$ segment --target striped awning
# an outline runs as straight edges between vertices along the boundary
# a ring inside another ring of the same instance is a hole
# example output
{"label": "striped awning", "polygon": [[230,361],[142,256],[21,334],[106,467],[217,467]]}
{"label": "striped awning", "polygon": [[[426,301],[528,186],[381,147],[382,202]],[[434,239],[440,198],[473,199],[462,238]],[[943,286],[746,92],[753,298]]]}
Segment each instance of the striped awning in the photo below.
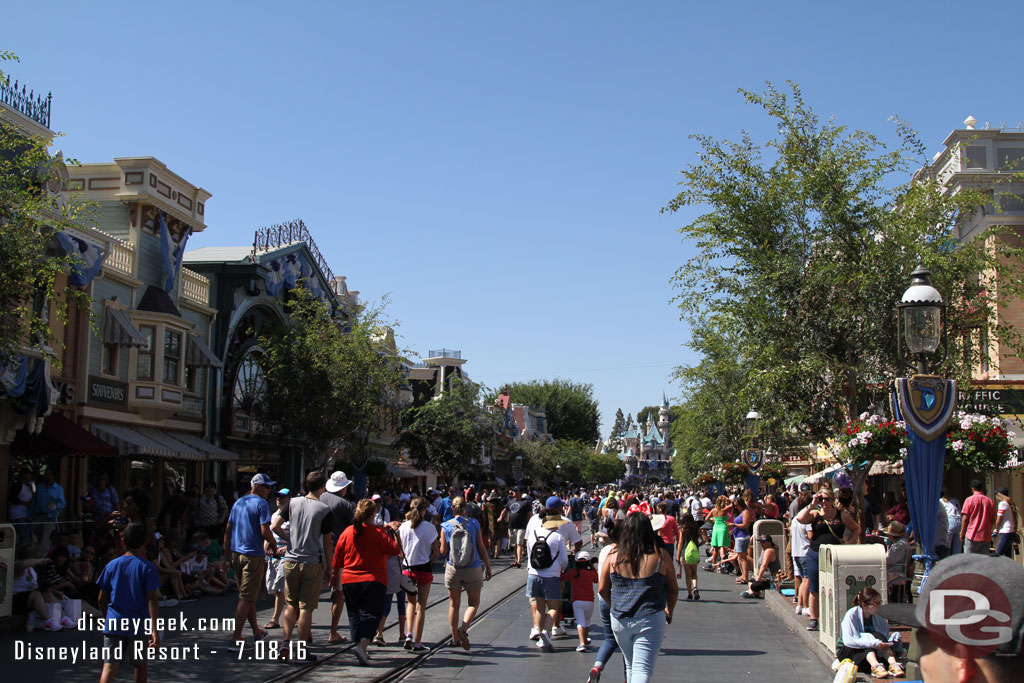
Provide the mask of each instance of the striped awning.
{"label": "striped awning", "polygon": [[188,336],[186,354],[186,365],[190,367],[213,367],[217,368],[222,367],[222,363],[213,352],[197,335],[189,334]]}
{"label": "striped awning", "polygon": [[93,422],[90,428],[93,433],[108,443],[117,447],[121,455],[140,456],[147,456],[170,459],[202,461],[207,459],[206,455],[169,436],[161,430],[102,422]]}
{"label": "striped awning", "polygon": [[236,453],[226,450],[204,440],[193,434],[181,432],[166,432],[167,434],[193,448],[205,454],[207,460],[220,461],[233,461],[239,459]]}
{"label": "striped awning", "polygon": [[150,341],[134,326],[126,311],[120,310],[106,305],[104,314],[103,329],[103,343],[131,347],[146,347]]}

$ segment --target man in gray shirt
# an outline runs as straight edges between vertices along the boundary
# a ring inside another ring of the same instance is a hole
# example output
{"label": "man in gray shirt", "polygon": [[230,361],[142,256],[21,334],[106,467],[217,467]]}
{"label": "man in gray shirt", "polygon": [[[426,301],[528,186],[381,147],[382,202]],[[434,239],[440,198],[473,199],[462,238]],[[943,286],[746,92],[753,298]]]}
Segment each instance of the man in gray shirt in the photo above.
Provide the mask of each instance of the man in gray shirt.
{"label": "man in gray shirt", "polygon": [[[332,473],[326,482],[326,491],[321,497],[321,502],[327,504],[331,511],[333,540],[332,545],[336,543],[345,529],[352,524],[355,506],[345,497],[351,486],[351,482],[346,476],[344,472],[339,470]],[[332,595],[332,603],[331,626],[328,640],[328,644],[335,644],[347,642],[348,638],[337,632],[344,606],[344,594],[339,585]],[[328,554],[328,565],[333,556]]]}
{"label": "man in gray shirt", "polygon": [[[298,623],[299,639],[308,644],[311,640],[312,613],[317,606],[323,580],[330,578],[331,538],[332,523],[329,506],[319,500],[325,489],[326,478],[322,472],[314,471],[307,475],[305,480],[306,496],[293,498],[274,520],[271,531],[280,535],[287,533],[289,544],[283,561],[286,605],[282,622],[284,635],[281,653],[282,658],[286,658],[289,650],[288,645],[293,631]],[[284,533],[283,526],[285,522],[289,522],[289,530]]]}

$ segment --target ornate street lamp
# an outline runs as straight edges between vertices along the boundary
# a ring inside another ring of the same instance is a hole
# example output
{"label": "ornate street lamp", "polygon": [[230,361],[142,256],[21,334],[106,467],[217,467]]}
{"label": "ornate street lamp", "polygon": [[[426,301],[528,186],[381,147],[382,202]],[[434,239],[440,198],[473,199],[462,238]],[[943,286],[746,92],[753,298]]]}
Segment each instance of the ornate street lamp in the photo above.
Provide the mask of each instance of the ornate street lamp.
{"label": "ornate street lamp", "polygon": [[[910,286],[904,293],[901,301],[897,306],[898,355],[901,362],[916,370],[918,375],[926,375],[944,360],[948,351],[947,341],[943,331],[943,325],[945,314],[945,305],[938,290],[932,286],[930,278],[931,272],[919,264],[912,273],[912,280]],[[929,357],[936,352],[941,343],[943,348],[943,355],[929,363]],[[907,355],[913,358],[914,362],[908,362]],[[907,348],[904,352],[904,341]]]}
{"label": "ornate street lamp", "polygon": [[[929,271],[919,264],[912,274],[912,281],[897,307],[898,356],[901,364],[916,372],[912,377],[895,379],[892,391],[893,416],[906,423],[909,446],[904,462],[904,474],[911,519],[923,552],[913,557],[925,564],[925,580],[936,560],[934,542],[940,492],[944,469],[946,430],[955,412],[957,396],[957,382],[930,374],[937,371],[948,352],[946,337],[943,333],[945,308],[941,295],[931,284]],[[935,357],[941,344],[942,356]]]}
{"label": "ornate street lamp", "polygon": [[[761,486],[760,476],[756,474],[764,463],[764,451],[759,448],[748,448],[741,453],[741,462],[747,465],[750,471],[746,485],[757,494]],[[751,446],[758,446],[760,441],[756,433],[757,424],[761,418],[761,414],[755,409],[750,409],[745,418],[747,435],[751,438]]]}

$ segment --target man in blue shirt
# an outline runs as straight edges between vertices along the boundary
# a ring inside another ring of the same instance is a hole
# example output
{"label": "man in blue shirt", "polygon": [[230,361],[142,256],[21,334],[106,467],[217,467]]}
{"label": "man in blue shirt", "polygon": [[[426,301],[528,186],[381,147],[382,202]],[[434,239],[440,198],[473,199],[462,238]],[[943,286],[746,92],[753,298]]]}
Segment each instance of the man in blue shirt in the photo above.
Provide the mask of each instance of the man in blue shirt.
{"label": "man in blue shirt", "polygon": [[145,525],[133,522],[124,529],[123,538],[127,553],[107,564],[96,583],[99,589],[99,606],[104,615],[103,646],[108,654],[105,658],[100,683],[109,683],[115,680],[121,662],[128,662],[135,670],[136,683],[147,681],[148,665],[146,658],[136,658],[136,641],[145,641],[149,635],[149,647],[159,647],[159,636],[155,627],[158,616],[161,582],[155,565],[140,556],[144,553],[147,536]]}
{"label": "man in blue shirt", "polygon": [[66,508],[66,503],[63,488],[55,482],[53,471],[48,467],[44,474],[44,481],[38,485],[29,507],[29,515],[33,522],[33,532],[37,537],[40,550],[44,556],[48,553],[51,543],[51,535],[61,513]]}
{"label": "man in blue shirt", "polygon": [[94,510],[98,518],[105,517],[114,511],[117,507],[119,502],[119,498],[116,490],[110,484],[106,474],[100,474],[97,480],[97,485],[90,493],[93,503]]}
{"label": "man in blue shirt", "polygon": [[455,515],[452,508],[452,499],[457,496],[457,488],[454,486],[450,486],[448,496],[441,500],[438,506],[438,513],[441,519],[441,522],[445,522],[453,518]]}
{"label": "man in blue shirt", "polygon": [[249,494],[238,499],[233,506],[225,528],[224,553],[232,553],[232,565],[239,583],[239,597],[235,612],[235,628],[232,641],[227,648],[231,651],[239,651],[245,621],[249,622],[253,631],[254,640],[265,638],[268,633],[258,626],[255,603],[262,585],[266,566],[266,555],[276,553],[276,541],[270,529],[271,515],[270,507],[266,499],[275,483],[264,474],[257,474],[251,480],[251,490]]}

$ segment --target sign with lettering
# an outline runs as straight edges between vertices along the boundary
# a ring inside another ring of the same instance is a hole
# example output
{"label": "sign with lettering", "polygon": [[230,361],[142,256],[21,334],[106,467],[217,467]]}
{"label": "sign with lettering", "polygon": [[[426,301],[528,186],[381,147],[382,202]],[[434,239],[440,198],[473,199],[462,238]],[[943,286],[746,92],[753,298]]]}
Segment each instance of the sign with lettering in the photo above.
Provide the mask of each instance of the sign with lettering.
{"label": "sign with lettering", "polygon": [[959,390],[957,409],[970,413],[980,413],[988,415],[1013,416],[1018,415],[1024,415],[1024,387],[1020,388],[995,385],[988,386],[977,386],[968,390]]}
{"label": "sign with lettering", "polygon": [[128,388],[128,384],[90,376],[89,381],[88,402],[103,403],[115,405],[127,405]]}

